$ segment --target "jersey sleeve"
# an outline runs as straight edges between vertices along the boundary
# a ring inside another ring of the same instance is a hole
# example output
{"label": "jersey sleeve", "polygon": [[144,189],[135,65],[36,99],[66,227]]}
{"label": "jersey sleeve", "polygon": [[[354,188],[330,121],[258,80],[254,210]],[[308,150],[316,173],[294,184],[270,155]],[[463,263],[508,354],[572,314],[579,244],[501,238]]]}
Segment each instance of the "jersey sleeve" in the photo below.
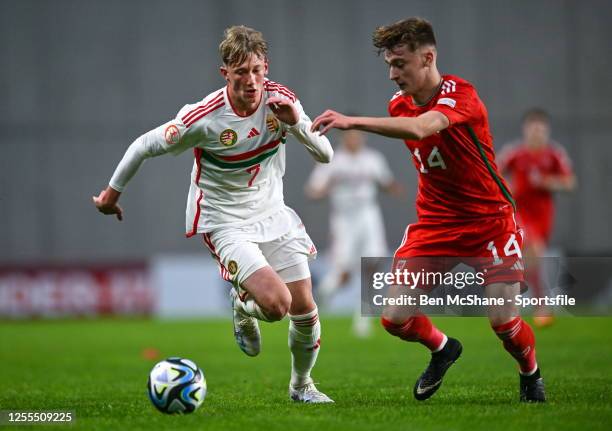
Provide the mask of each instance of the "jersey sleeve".
{"label": "jersey sleeve", "polygon": [[307,182],[306,187],[309,189],[318,191],[327,189],[330,186],[332,178],[332,164],[316,164]]}
{"label": "jersey sleeve", "polygon": [[449,122],[449,126],[463,124],[471,122],[477,119],[481,114],[478,104],[479,99],[473,86],[468,83],[464,82],[455,83],[455,81],[449,80],[444,83],[454,83],[444,87],[445,89],[431,110],[440,112],[448,118]]}
{"label": "jersey sleeve", "polygon": [[571,160],[563,147],[556,145],[553,153],[554,155],[555,164],[554,165],[555,173],[561,175],[573,175],[573,169]]}
{"label": "jersey sleeve", "polygon": [[168,153],[176,155],[195,145],[196,139],[189,133],[187,128],[181,120],[181,110],[176,118],[165,123],[153,129],[134,140],[125,153],[115,170],[109,184],[114,189],[120,192],[124,190],[127,184],[136,173],[144,161],[148,158],[159,156]]}
{"label": "jersey sleeve", "polygon": [[515,168],[516,153],[514,144],[507,144],[502,147],[500,152],[496,156],[496,163],[499,168],[501,172],[512,172]]}
{"label": "jersey sleeve", "polygon": [[394,181],[394,177],[392,172],[389,166],[387,161],[383,155],[379,153],[374,153],[375,155],[374,160],[376,160],[376,180],[378,184],[384,187],[390,185]]}
{"label": "jersey sleeve", "polygon": [[396,117],[401,115],[401,92],[396,92],[389,101],[387,106],[387,110],[390,116],[392,117]]}
{"label": "jersey sleeve", "polygon": [[289,132],[295,136],[306,148],[316,161],[323,163],[329,163],[333,156],[333,149],[327,137],[316,132],[311,132],[312,121],[305,112],[299,100],[296,99],[294,103],[299,115],[299,120],[294,126],[288,126]]}

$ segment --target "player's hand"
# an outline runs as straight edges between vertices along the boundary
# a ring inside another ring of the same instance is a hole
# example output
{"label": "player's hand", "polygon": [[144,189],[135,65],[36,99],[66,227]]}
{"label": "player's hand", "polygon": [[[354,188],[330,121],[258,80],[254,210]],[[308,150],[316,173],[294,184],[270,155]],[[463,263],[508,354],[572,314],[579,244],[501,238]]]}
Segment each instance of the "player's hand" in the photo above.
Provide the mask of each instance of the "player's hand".
{"label": "player's hand", "polygon": [[321,128],[320,133],[322,135],[329,131],[330,129],[334,128],[344,130],[352,128],[351,118],[332,110],[327,110],[317,117],[314,121],[311,127],[311,131],[315,132]]}
{"label": "player's hand", "polygon": [[295,106],[289,100],[275,96],[268,99],[266,103],[268,106],[279,120],[291,126],[295,125],[299,120],[299,114]]}
{"label": "player's hand", "polygon": [[115,214],[118,220],[120,221],[123,219],[122,214],[122,209],[117,203],[118,200],[121,193],[113,189],[110,186],[106,189],[101,191],[99,195],[92,197],[93,202],[97,208],[100,212],[106,215],[110,215]]}

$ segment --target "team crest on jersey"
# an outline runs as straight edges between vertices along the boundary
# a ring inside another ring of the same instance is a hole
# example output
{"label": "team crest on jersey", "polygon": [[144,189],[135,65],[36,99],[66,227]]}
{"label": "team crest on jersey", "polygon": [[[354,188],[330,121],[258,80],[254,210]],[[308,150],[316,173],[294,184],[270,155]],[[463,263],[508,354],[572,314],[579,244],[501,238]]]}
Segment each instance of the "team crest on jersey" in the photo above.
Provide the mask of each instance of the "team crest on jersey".
{"label": "team crest on jersey", "polygon": [[266,124],[267,128],[270,133],[276,133],[280,129],[280,125],[278,120],[274,115],[270,114],[268,114],[266,118]]}
{"label": "team crest on jersey", "polygon": [[237,141],[238,137],[236,132],[234,130],[230,129],[225,129],[219,136],[219,140],[222,144],[226,146],[230,146],[234,145]]}
{"label": "team crest on jersey", "polygon": [[170,145],[177,144],[179,143],[180,139],[180,133],[178,128],[174,125],[169,125],[165,130],[164,134],[166,142]]}
{"label": "team crest on jersey", "polygon": [[236,261],[232,260],[228,263],[228,270],[231,275],[235,275],[238,269]]}

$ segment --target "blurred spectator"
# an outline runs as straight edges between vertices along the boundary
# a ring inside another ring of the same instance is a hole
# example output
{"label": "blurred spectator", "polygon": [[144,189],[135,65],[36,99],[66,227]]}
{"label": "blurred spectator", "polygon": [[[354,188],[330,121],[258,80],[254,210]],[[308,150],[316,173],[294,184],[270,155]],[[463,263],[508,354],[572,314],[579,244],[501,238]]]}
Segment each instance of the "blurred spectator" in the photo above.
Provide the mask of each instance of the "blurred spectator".
{"label": "blurred spectator", "polygon": [[[523,114],[522,137],[519,141],[504,146],[498,158],[498,165],[509,181],[517,207],[518,222],[525,231],[526,278],[534,297],[543,297],[548,293],[541,279],[540,267],[537,258],[546,254],[555,215],[553,193],[559,191],[571,191],[576,187],[576,181],[571,162],[563,148],[551,139],[551,127],[549,115],[543,109],[535,108]],[[535,326],[547,326],[553,323],[554,317],[548,309],[542,308],[535,311],[534,320]]]}
{"label": "blurred spectator", "polygon": [[[380,152],[371,149],[366,146],[365,135],[361,132],[353,130],[343,132],[341,136],[341,146],[330,164],[318,164],[311,175],[305,189],[307,196],[312,199],[321,199],[329,196],[331,204],[330,229],[331,241],[331,268],[317,288],[318,300],[323,304],[328,303],[334,293],[349,282],[353,274],[359,274],[361,257],[382,257],[388,253],[382,214],[377,201],[378,188],[395,196],[401,195],[403,189],[399,183],[395,181],[386,160]],[[357,336],[366,337],[372,332],[369,319],[362,317],[359,306],[354,313],[353,330]],[[368,273],[374,272],[375,268],[367,268]]]}

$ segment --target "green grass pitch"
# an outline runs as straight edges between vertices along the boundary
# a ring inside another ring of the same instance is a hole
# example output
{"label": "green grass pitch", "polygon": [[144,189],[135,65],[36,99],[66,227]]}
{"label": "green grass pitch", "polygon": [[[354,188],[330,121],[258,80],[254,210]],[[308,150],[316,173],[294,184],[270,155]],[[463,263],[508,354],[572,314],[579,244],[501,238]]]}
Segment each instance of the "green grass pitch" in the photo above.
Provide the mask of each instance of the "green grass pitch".
{"label": "green grass pitch", "polygon": [[[76,422],[70,429],[97,430],[299,430],[303,429],[402,430],[492,430],[576,430],[609,429],[612,419],[612,318],[561,318],[555,326],[537,331],[538,355],[547,386],[549,401],[546,405],[523,405],[518,403],[518,380],[515,364],[482,318],[438,318],[433,320],[446,332],[460,339],[464,345],[464,355],[449,372],[439,392],[427,402],[414,401],[411,392],[414,381],[428,362],[428,354],[421,346],[403,342],[386,334],[380,327],[370,340],[357,340],[350,335],[348,319],[323,317],[322,349],[313,375],[319,388],[336,400],[336,405],[298,405],[288,400],[289,354],[287,347],[287,321],[263,325],[263,350],[258,358],[248,358],[234,345],[230,320],[172,321],[138,320],[93,320],[0,322],[0,409],[39,410],[68,409],[76,412]],[[193,415],[167,416],[157,412],[146,397],[145,387],[148,373],[155,361],[142,358],[144,348],[157,348],[162,358],[175,355],[192,358],[204,371],[209,386],[205,404]],[[29,427],[6,427],[16,429],[42,429],[40,425]]]}

